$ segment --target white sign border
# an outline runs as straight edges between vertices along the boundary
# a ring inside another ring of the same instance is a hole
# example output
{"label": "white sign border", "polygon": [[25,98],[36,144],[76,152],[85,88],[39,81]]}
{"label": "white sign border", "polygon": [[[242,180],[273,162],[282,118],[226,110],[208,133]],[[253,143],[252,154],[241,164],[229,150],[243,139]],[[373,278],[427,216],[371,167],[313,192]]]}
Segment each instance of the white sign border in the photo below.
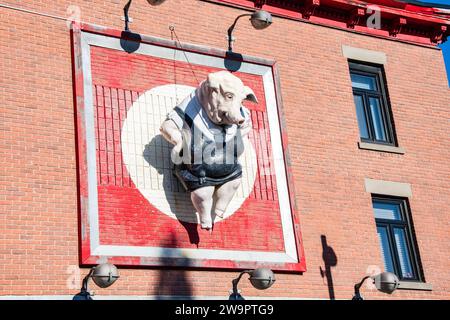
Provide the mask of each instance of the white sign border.
{"label": "white sign border", "polygon": [[[90,46],[96,46],[123,51],[118,38],[81,31],[81,38],[82,60],[85,112],[85,121],[88,183],[88,211],[90,231],[90,247],[91,255],[97,256],[114,257],[170,258],[184,258],[204,260],[227,260],[257,262],[284,263],[299,263],[294,231],[284,159],[273,73],[270,67],[251,63],[243,62],[239,70],[241,72],[262,76],[263,80],[269,124],[274,166],[276,177],[285,252],[247,251],[208,249],[150,247],[105,245],[100,245],[98,210],[97,177],[95,139],[94,107],[93,101]],[[142,43],[135,53],[199,65],[225,69],[224,59],[199,53],[187,52],[165,47]]]}

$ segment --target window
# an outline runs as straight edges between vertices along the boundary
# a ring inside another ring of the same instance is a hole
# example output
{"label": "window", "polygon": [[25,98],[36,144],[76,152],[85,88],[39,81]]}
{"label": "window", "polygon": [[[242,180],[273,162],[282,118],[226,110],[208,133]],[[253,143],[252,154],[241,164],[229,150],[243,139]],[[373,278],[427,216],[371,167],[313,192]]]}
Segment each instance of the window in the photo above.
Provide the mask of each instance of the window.
{"label": "window", "polygon": [[384,261],[385,271],[393,272],[398,276],[400,280],[405,280],[422,281],[417,253],[414,243],[414,239],[408,209],[407,200],[398,198],[387,198],[373,197],[373,207],[381,250]]}
{"label": "window", "polygon": [[378,66],[350,62],[349,65],[355,106],[361,141],[381,144],[396,145],[395,137],[393,127],[393,123],[387,96],[384,77],[383,68]]}

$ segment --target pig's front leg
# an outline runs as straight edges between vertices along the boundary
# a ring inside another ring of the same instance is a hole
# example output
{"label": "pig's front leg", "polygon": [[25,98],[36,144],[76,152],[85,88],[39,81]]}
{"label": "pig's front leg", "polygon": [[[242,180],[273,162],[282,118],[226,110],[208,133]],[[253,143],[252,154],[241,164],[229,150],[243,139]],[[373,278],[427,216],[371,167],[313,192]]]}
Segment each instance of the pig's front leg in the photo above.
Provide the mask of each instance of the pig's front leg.
{"label": "pig's front leg", "polygon": [[191,201],[198,213],[200,218],[201,227],[202,229],[211,230],[213,224],[211,215],[212,209],[213,199],[213,195],[215,190],[215,186],[209,186],[207,187],[203,187],[195,190],[191,192]]}
{"label": "pig's front leg", "polygon": [[172,159],[174,159],[174,157],[178,156],[182,148],[183,137],[181,132],[180,130],[175,123],[175,122],[170,119],[164,121],[160,128],[160,131],[163,137],[170,143],[174,145],[174,146],[172,150]]}
{"label": "pig's front leg", "polygon": [[241,134],[242,138],[247,138],[248,136],[248,135],[252,129],[252,124],[250,119],[248,117],[245,122],[241,125],[239,127]]}
{"label": "pig's front leg", "polygon": [[217,188],[215,195],[216,199],[216,203],[214,211],[215,215],[221,218],[223,218],[226,210],[234,195],[236,191],[239,187],[241,183],[241,178],[239,178],[228,182],[224,184]]}

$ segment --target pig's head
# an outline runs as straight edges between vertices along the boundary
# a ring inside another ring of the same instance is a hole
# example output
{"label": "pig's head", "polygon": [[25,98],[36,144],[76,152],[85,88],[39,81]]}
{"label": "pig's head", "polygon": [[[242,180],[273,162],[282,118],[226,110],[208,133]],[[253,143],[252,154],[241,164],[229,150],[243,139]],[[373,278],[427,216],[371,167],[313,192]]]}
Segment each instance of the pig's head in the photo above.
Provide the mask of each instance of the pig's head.
{"label": "pig's head", "polygon": [[252,89],[244,85],[240,79],[229,72],[225,71],[220,71],[215,73],[210,73],[205,81],[203,81],[197,91],[197,95],[210,120],[218,125],[230,125],[234,124],[238,125],[243,124],[245,119],[241,110],[243,100],[248,100],[258,104],[257,99]]}

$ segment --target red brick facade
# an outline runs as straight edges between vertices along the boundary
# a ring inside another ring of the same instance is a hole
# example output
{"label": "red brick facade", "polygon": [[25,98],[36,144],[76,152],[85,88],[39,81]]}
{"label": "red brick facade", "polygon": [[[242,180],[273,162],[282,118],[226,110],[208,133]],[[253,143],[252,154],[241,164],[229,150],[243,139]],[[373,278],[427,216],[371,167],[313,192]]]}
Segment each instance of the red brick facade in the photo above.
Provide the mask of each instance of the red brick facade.
{"label": "red brick facade", "polygon": [[[409,200],[425,281],[433,286],[431,291],[399,290],[388,298],[405,299],[450,299],[449,267],[450,235],[448,214],[450,207],[450,160],[449,119],[450,93],[447,84],[442,54],[437,48],[360,34],[274,16],[273,26],[257,32],[242,19],[235,30],[235,51],[248,55],[276,61],[279,73],[285,120],[284,129],[289,140],[289,151],[295,186],[296,208],[300,224],[307,271],[302,274],[276,273],[277,281],[268,291],[256,291],[246,280],[239,284],[245,296],[308,298],[330,298],[329,287],[321,270],[325,269],[321,236],[335,253],[336,262],[331,271],[335,298],[351,299],[354,284],[376,266],[383,266],[370,195],[365,189],[365,178],[411,184],[412,194]],[[76,278],[80,255],[77,151],[70,29],[65,21],[1,7],[0,12],[0,90],[1,94],[0,187],[0,296],[35,295],[74,295],[81,284]],[[342,52],[343,45],[386,53],[385,72],[398,143],[406,152],[401,154],[358,149],[359,135],[347,61]],[[168,25],[174,25],[180,41],[213,48],[226,49],[226,31],[237,15],[245,12],[240,9],[202,1],[169,0],[160,6],[150,8],[145,1],[134,1],[129,14],[134,20],[130,27],[135,32],[167,39],[172,36]],[[140,296],[226,296],[237,271],[205,269],[120,268],[121,278],[109,289],[94,289],[98,295]],[[7,4],[66,18],[69,5],[80,6],[81,21],[119,30],[123,29],[123,1],[44,1],[37,4],[6,0]],[[384,299],[388,297],[364,286],[362,294],[368,299]],[[81,275],[88,273],[88,268],[81,268]]]}

